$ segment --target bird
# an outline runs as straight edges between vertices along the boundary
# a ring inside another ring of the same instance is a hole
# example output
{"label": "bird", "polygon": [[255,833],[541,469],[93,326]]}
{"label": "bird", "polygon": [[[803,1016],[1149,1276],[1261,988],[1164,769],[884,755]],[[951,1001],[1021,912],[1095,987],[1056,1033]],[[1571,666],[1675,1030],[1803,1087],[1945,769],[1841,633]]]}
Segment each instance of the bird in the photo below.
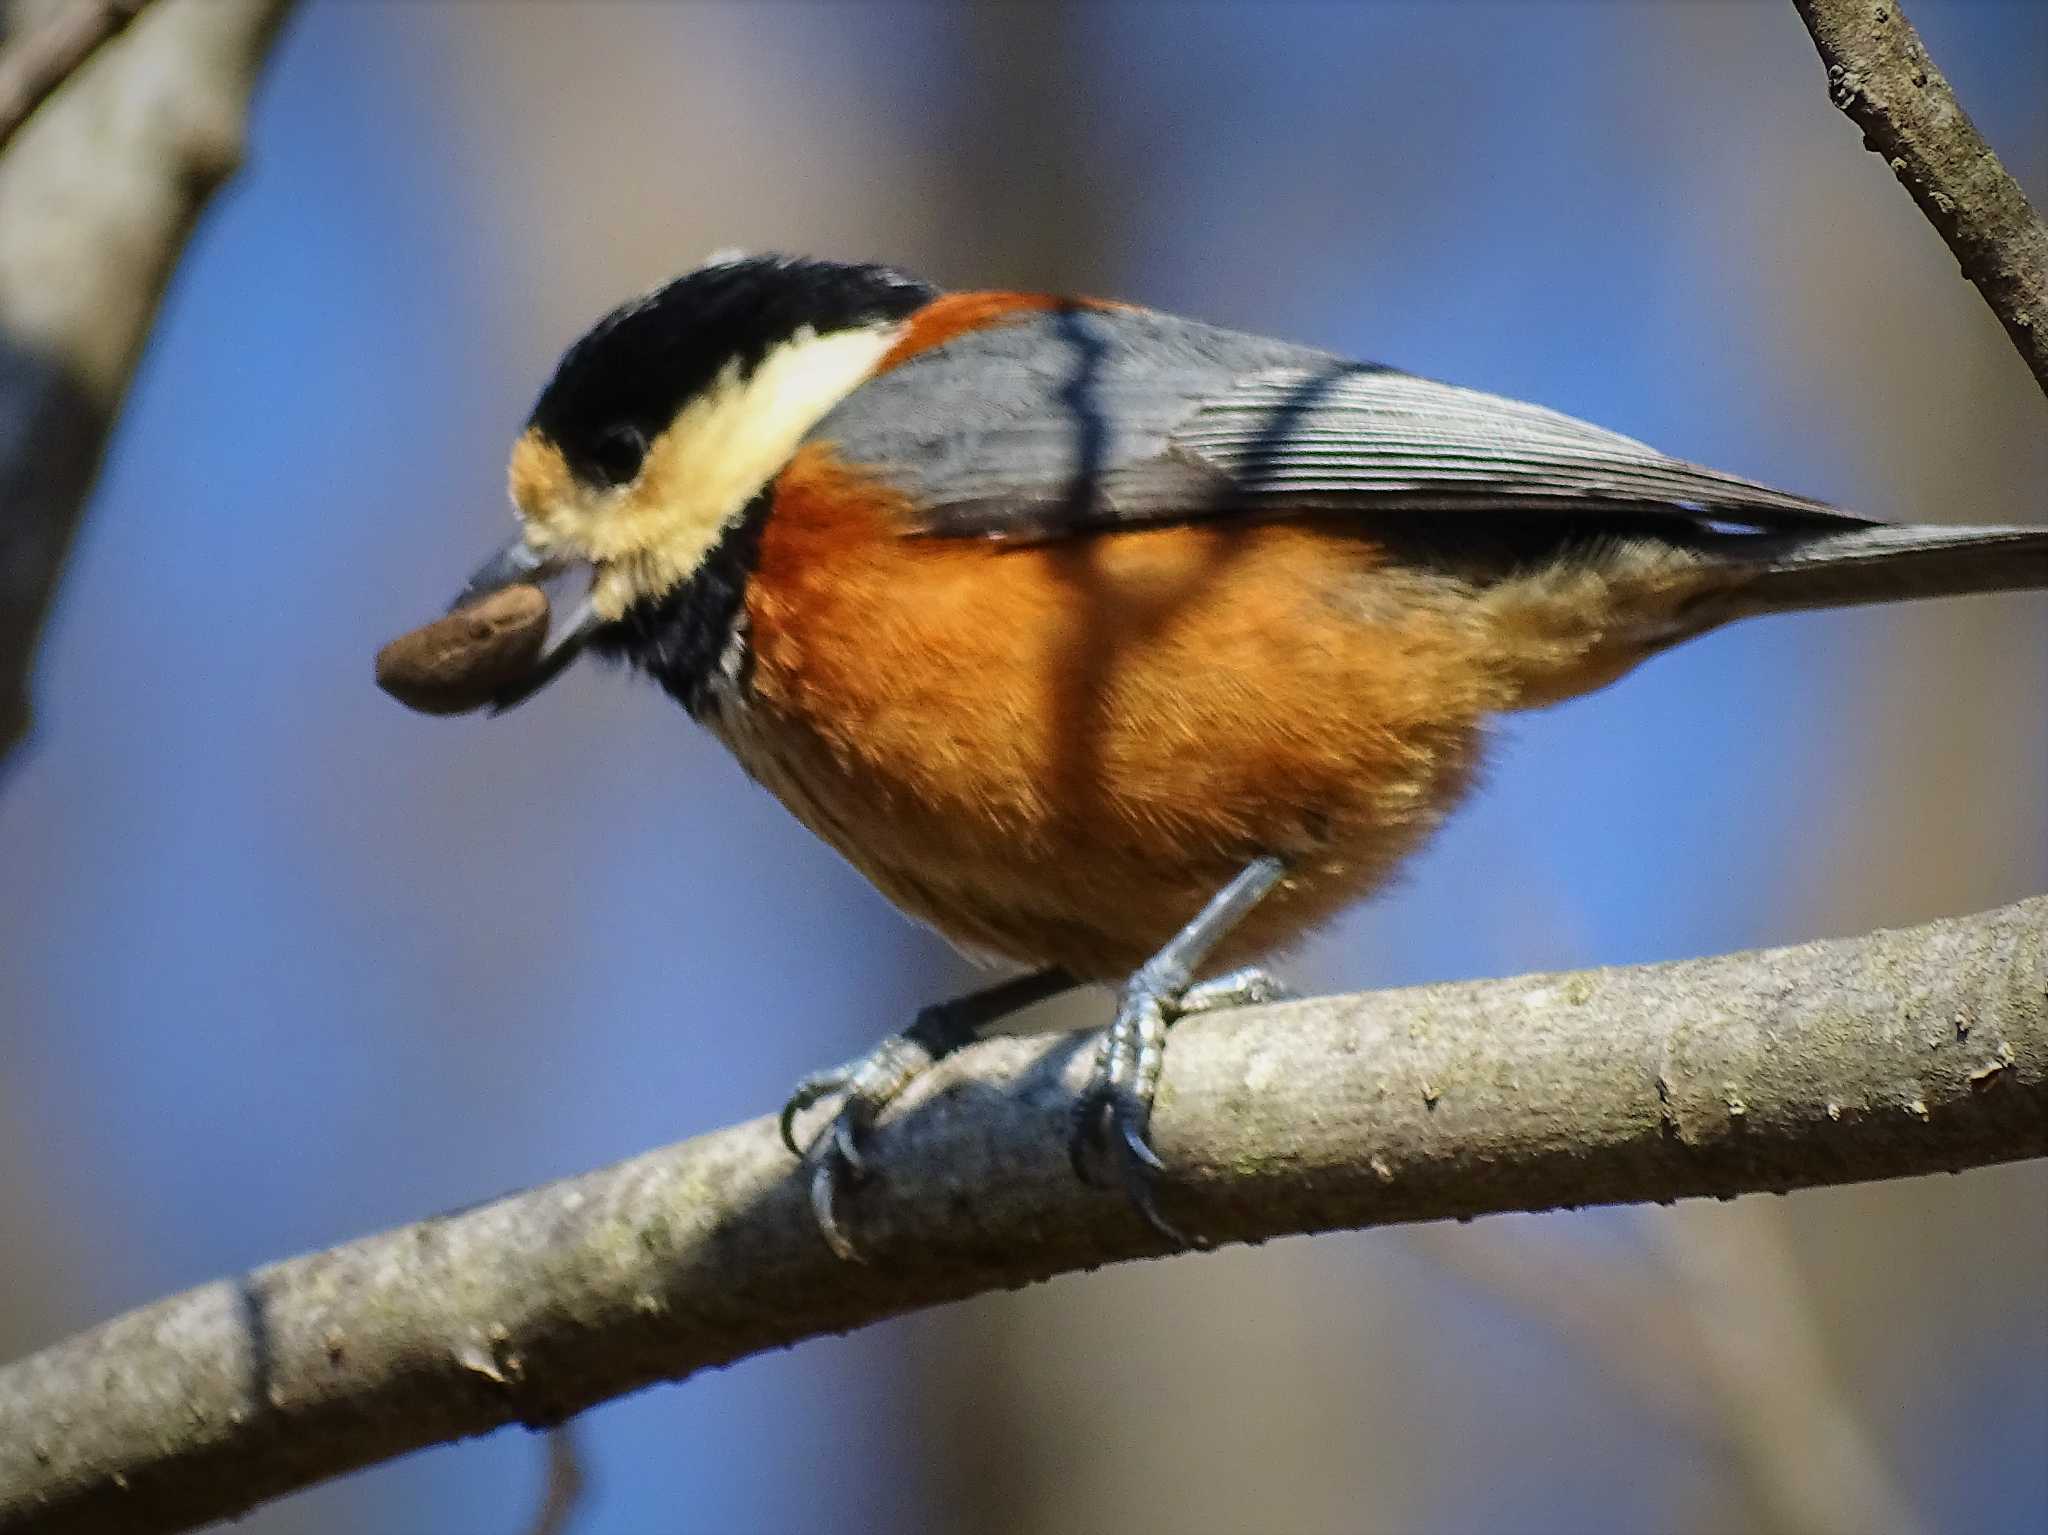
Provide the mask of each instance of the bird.
{"label": "bird", "polygon": [[[1071,1154],[1080,1177],[1118,1188],[1167,1243],[1200,1244],[1162,1214],[1150,1123],[1171,1024],[1193,1013],[1284,995],[1266,965],[1337,912],[1381,889],[1472,788],[1495,719],[1599,689],[1658,652],[1744,616],[2048,585],[2048,527],[1884,523],[1684,460],[1549,409],[1122,302],[1011,290],[949,291],[887,266],[779,255],[725,255],[616,307],[563,353],[512,448],[508,479],[518,532],[463,588],[457,607],[542,580],[583,583],[491,705],[514,708],[586,651],[641,672],[726,745],[750,775],[893,902],[1003,978],[925,1009],[866,1055],[798,1083],[781,1116],[822,1236],[844,1258],[861,1256],[840,1204],[871,1177],[876,1118],[922,1070],[1012,1012],[1080,984],[1114,987],[1118,1001],[1072,1115]],[[794,1125],[827,1099],[829,1118],[806,1143]]]}

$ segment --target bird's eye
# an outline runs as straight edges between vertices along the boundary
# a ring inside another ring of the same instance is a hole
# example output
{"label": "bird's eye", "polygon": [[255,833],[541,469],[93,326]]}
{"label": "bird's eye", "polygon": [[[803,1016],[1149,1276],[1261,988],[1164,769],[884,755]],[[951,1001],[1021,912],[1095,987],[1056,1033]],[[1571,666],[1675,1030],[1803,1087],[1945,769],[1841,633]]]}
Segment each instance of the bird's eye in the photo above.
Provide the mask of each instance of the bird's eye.
{"label": "bird's eye", "polygon": [[590,466],[604,483],[613,486],[622,485],[637,477],[647,450],[647,441],[637,427],[623,424],[607,428],[591,445],[588,456]]}

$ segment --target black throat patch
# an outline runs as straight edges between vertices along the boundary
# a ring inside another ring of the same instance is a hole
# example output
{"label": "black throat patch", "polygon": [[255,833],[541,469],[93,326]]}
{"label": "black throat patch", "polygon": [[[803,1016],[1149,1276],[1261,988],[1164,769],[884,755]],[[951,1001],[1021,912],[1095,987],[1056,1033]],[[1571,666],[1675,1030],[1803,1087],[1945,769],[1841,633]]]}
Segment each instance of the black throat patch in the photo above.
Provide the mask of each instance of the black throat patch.
{"label": "black throat patch", "polygon": [[743,643],[744,605],[748,583],[757,563],[763,531],[772,503],[772,489],[764,489],[724,531],[689,578],[659,597],[640,598],[615,622],[602,626],[590,639],[591,648],[601,655],[624,660],[657,682],[696,719],[716,712],[718,676],[735,641]]}

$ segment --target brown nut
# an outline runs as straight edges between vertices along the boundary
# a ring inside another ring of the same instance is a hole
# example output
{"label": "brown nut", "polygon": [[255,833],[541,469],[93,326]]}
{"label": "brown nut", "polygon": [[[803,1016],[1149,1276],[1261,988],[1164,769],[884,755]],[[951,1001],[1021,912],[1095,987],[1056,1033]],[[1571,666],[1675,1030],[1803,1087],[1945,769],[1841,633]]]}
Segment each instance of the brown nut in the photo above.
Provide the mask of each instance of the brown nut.
{"label": "brown nut", "polygon": [[436,715],[460,714],[483,707],[504,689],[527,676],[538,659],[548,631],[550,612],[547,594],[535,585],[517,584],[499,590],[391,641],[376,654],[376,681],[385,692],[414,711]]}

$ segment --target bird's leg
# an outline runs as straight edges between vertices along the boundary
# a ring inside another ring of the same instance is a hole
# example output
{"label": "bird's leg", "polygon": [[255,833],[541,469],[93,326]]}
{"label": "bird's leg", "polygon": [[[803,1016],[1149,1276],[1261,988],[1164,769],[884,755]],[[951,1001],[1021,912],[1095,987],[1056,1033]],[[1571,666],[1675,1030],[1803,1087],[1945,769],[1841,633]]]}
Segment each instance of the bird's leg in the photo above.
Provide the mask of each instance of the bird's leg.
{"label": "bird's leg", "polygon": [[[924,1008],[906,1031],[886,1038],[865,1056],[804,1078],[792,1092],[780,1115],[780,1132],[785,1145],[809,1165],[811,1202],[821,1232],[836,1254],[851,1261],[859,1257],[836,1216],[837,1195],[868,1177],[862,1142],[884,1108],[932,1063],[975,1039],[983,1029],[1009,1015],[1075,986],[1077,982],[1063,970],[1051,967]],[[843,1094],[840,1109],[805,1149],[795,1139],[795,1118],[807,1108],[832,1094]]]}
{"label": "bird's leg", "polygon": [[1114,1022],[1102,1037],[1091,1082],[1076,1102],[1070,1150],[1077,1174],[1090,1183],[1106,1182],[1093,1169],[1111,1166],[1134,1204],[1156,1230],[1179,1246],[1195,1245],[1158,1212],[1152,1180],[1164,1168],[1148,1141],[1149,1120],[1163,1064],[1167,1027],[1184,1013],[1274,999],[1284,993],[1260,971],[1238,971],[1195,987],[1191,978],[1213,950],[1282,878],[1286,867],[1277,857],[1263,856],[1250,863],[1124,985]]}

